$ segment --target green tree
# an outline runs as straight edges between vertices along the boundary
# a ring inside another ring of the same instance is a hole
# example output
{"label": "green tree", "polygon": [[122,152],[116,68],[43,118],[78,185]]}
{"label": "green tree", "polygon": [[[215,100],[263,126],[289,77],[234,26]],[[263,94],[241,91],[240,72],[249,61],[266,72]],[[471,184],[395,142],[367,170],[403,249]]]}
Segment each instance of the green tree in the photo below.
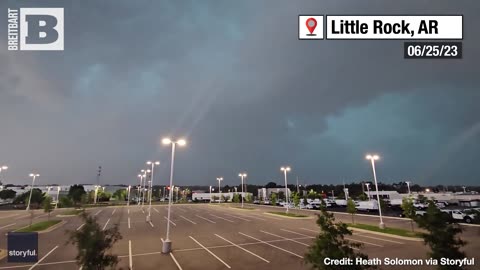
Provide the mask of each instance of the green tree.
{"label": "green tree", "polygon": [[368,196],[364,193],[363,193],[359,195],[358,198],[360,201],[367,201],[368,200]]}
{"label": "green tree", "polygon": [[321,212],[318,216],[317,223],[320,228],[319,234],[316,238],[314,244],[310,246],[305,257],[305,261],[310,264],[315,269],[329,270],[346,269],[345,267],[333,265],[325,265],[324,261],[326,258],[335,259],[339,259],[348,258],[353,260],[354,264],[348,267],[348,269],[358,270],[374,268],[374,267],[355,264],[356,258],[368,259],[368,255],[353,251],[362,246],[360,243],[351,242],[345,239],[345,236],[352,235],[352,231],[348,230],[347,225],[341,222],[335,224],[335,219],[333,214],[327,212],[325,207],[321,207]]}
{"label": "green tree", "polygon": [[313,200],[317,197],[317,193],[312,189],[308,192],[307,197],[307,198]]}
{"label": "green tree", "polygon": [[74,185],[70,187],[70,188],[67,196],[72,200],[75,205],[76,205],[81,202],[82,196],[84,194],[86,194],[83,185]]}
{"label": "green tree", "polygon": [[270,182],[264,187],[269,188],[276,188],[277,186],[277,184],[273,182]]}
{"label": "green tree", "polygon": [[250,203],[253,202],[252,199],[252,195],[251,194],[247,194],[245,197],[245,201],[246,203]]}
{"label": "green tree", "polygon": [[122,189],[124,188],[116,190],[113,194],[113,198],[115,198],[117,200],[121,201],[125,201],[127,196],[127,192],[126,189]]}
{"label": "green tree", "polygon": [[270,197],[270,201],[271,205],[276,205],[277,199],[277,194],[275,193],[271,193]]}
{"label": "green tree", "polygon": [[418,203],[427,204],[428,198],[421,194],[419,196],[418,194],[417,200],[420,202]]}
{"label": "green tree", "polygon": [[294,205],[298,207],[300,203],[300,198],[299,194],[295,192],[293,195],[293,201]]}
{"label": "green tree", "polygon": [[285,193],[283,191],[279,191],[277,195],[279,200],[287,201],[286,200]]}
{"label": "green tree", "polygon": [[[32,194],[30,202],[30,208],[39,208],[39,207],[42,203],[45,197],[45,193],[43,193],[40,189],[36,188],[32,189]],[[15,204],[23,203],[24,204],[28,204],[28,202],[30,195],[30,191],[26,191],[20,195],[15,198],[14,201]]]}
{"label": "green tree", "polygon": [[102,270],[108,268],[116,269],[115,268],[118,262],[118,256],[107,253],[111,250],[115,242],[123,238],[122,237],[119,231],[118,224],[111,228],[103,231],[97,221],[96,217],[90,216],[84,211],[81,215],[85,225],[79,230],[69,232],[70,237],[67,243],[70,244],[76,245],[78,252],[76,258],[77,264],[81,266],[83,270]]}
{"label": "green tree", "polygon": [[405,217],[410,219],[412,233],[414,230],[414,226],[413,222],[416,216],[416,208],[415,210],[413,199],[410,197],[404,197],[402,200],[401,209],[402,207],[403,214]]}
{"label": "green tree", "polygon": [[72,201],[69,197],[63,196],[64,197],[60,197],[58,207],[64,208],[71,207],[73,206],[73,202]]}
{"label": "green tree", "polygon": [[355,223],[354,220],[354,215],[356,214],[357,210],[355,203],[350,197],[347,202],[347,204],[346,209],[349,214],[351,214],[352,220],[353,225]]}
{"label": "green tree", "polygon": [[385,213],[387,211],[388,203],[382,198],[380,198],[379,206],[380,206],[382,213]]}
{"label": "green tree", "polygon": [[[457,236],[462,232],[462,228],[457,224],[450,223],[448,218],[435,205],[433,201],[430,201],[427,209],[426,214],[416,219],[417,223],[419,227],[425,229],[428,233],[422,233],[424,243],[430,247],[430,251],[428,253],[429,257],[440,261],[441,258],[458,259],[463,259],[467,256],[459,249],[467,243]],[[459,266],[445,265],[439,265],[437,269],[444,270],[457,270],[464,269]]]}
{"label": "green tree", "polygon": [[11,199],[15,198],[16,194],[17,193],[13,190],[9,189],[5,189],[1,191],[0,192],[0,199],[4,200]]}
{"label": "green tree", "polygon": [[240,201],[240,195],[238,194],[234,194],[233,197],[233,199],[232,199],[234,203],[239,203]]}
{"label": "green tree", "polygon": [[48,213],[48,220],[50,220],[50,214],[53,210],[52,201],[53,201],[51,197],[49,196],[47,196],[43,201],[43,208],[45,213]]}

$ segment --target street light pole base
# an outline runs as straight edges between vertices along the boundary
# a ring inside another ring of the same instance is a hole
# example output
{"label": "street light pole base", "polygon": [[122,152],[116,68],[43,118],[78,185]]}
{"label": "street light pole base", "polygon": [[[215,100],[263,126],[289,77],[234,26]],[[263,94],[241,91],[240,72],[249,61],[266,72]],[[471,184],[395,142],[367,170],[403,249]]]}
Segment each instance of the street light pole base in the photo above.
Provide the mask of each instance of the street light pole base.
{"label": "street light pole base", "polygon": [[151,220],[151,218],[148,214],[146,217],[146,222],[150,222]]}
{"label": "street light pole base", "polygon": [[379,223],[379,228],[381,229],[385,229],[385,225],[382,221],[382,223]]}
{"label": "street light pole base", "polygon": [[165,240],[163,243],[162,248],[162,253],[166,254],[171,252],[172,244],[173,243],[169,240]]}

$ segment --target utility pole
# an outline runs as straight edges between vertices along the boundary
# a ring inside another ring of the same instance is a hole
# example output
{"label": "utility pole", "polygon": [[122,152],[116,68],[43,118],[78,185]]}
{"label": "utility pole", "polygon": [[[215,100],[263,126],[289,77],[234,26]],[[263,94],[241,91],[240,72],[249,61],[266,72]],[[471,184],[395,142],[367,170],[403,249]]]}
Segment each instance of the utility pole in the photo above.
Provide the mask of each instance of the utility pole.
{"label": "utility pole", "polygon": [[100,166],[98,167],[97,176],[97,185],[100,186],[100,178],[102,170],[102,167]]}

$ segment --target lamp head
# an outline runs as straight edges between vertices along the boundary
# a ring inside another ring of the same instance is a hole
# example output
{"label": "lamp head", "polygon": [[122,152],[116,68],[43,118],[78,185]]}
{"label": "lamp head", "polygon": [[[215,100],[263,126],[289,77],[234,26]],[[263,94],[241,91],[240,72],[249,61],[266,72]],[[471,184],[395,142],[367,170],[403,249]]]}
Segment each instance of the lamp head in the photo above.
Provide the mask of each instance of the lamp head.
{"label": "lamp head", "polygon": [[8,168],[8,166],[2,166],[1,169],[3,170],[7,170]]}
{"label": "lamp head", "polygon": [[163,138],[162,141],[163,144],[167,145],[172,143],[172,140],[169,138]]}
{"label": "lamp head", "polygon": [[177,144],[180,146],[185,146],[186,144],[186,140],[185,139],[181,139],[177,141]]}

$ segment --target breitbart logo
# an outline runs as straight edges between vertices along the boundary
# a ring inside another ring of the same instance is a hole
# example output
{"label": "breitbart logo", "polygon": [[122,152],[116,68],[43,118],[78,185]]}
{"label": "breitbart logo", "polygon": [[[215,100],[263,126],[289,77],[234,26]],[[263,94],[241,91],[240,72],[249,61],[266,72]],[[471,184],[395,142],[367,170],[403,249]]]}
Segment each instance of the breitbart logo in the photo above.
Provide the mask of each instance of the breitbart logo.
{"label": "breitbart logo", "polygon": [[12,9],[8,8],[8,50],[52,51],[60,51],[64,50],[64,8],[28,8]]}

